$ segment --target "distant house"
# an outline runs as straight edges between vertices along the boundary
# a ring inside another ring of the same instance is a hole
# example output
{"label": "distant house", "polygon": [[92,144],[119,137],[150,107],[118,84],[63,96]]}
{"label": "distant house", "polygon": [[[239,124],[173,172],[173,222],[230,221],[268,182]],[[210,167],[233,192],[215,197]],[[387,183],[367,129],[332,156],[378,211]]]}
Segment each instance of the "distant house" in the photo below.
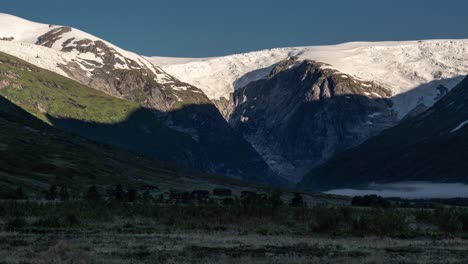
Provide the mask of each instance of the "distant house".
{"label": "distant house", "polygon": [[232,190],[224,188],[217,188],[213,190],[213,195],[217,196],[226,197],[232,196]]}
{"label": "distant house", "polygon": [[222,203],[224,205],[230,205],[234,204],[234,200],[231,198],[223,198]]}
{"label": "distant house", "polygon": [[251,198],[255,199],[257,197],[257,193],[252,191],[242,191],[241,194],[241,199],[253,199]]}
{"label": "distant house", "polygon": [[158,190],[160,189],[156,186],[152,185],[142,185],[140,188],[141,191],[153,191]]}
{"label": "distant house", "polygon": [[182,192],[172,191],[170,193],[170,201],[175,202],[180,202],[187,203],[190,199],[190,193],[186,192]]}
{"label": "distant house", "polygon": [[193,200],[202,201],[206,201],[208,200],[210,196],[210,192],[206,190],[193,190],[190,197]]}
{"label": "distant house", "polygon": [[242,191],[241,194],[241,200],[248,201],[264,201],[268,199],[267,195],[265,193],[261,193],[259,194],[253,191]]}

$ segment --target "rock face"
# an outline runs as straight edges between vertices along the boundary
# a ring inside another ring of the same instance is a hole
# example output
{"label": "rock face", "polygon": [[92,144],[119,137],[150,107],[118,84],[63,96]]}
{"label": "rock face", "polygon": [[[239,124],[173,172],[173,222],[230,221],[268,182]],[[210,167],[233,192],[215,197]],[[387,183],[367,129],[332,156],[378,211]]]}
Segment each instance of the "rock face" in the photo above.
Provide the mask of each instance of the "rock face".
{"label": "rock face", "polygon": [[294,181],[299,181],[303,175],[313,167],[340,152],[359,144],[383,130],[396,124],[397,120],[395,113],[391,109],[391,101],[387,98],[391,95],[389,91],[371,82],[365,82],[354,79],[350,76],[331,69],[329,65],[309,60],[298,62],[296,58],[290,58],[277,64],[266,78],[249,84],[235,92],[233,98],[234,109],[229,118],[230,124],[249,141],[275,171],[285,178]]}
{"label": "rock face", "polygon": [[424,181],[438,183],[468,183],[468,166],[466,160],[468,152],[468,77],[433,106],[423,113],[403,121],[396,126],[386,130],[377,136],[356,147],[338,155],[309,172],[300,184],[302,188],[317,190],[326,190],[338,188],[348,188],[361,187],[366,188],[369,183],[387,183],[407,181]]}

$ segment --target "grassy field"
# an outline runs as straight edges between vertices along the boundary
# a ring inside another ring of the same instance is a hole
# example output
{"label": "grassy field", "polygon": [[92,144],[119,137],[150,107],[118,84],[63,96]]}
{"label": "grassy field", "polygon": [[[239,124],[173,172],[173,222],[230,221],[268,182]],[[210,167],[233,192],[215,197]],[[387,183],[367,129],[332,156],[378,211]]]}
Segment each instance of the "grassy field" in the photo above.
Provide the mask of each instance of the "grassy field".
{"label": "grassy field", "polygon": [[38,234],[0,233],[0,255],[1,263],[74,263],[78,264],[99,263],[204,263],[208,264],[215,263],[279,263],[315,264],[324,263],[376,264],[387,263],[428,264],[443,263],[466,263],[468,240],[456,239],[442,239],[436,240],[421,238],[409,240],[375,237],[349,237],[345,238],[321,236],[302,237],[282,236],[241,235],[223,232],[209,233],[196,233],[134,234],[113,232],[88,234],[80,233]]}
{"label": "grassy field", "polygon": [[291,207],[286,199],[282,204],[275,204],[270,198],[262,203],[239,200],[228,206],[215,203],[203,204],[188,203],[178,205],[139,200],[132,203],[112,200],[102,201],[0,201],[0,263],[377,263],[465,263],[468,259],[468,210],[461,208],[409,209],[393,208],[368,208],[344,206]]}

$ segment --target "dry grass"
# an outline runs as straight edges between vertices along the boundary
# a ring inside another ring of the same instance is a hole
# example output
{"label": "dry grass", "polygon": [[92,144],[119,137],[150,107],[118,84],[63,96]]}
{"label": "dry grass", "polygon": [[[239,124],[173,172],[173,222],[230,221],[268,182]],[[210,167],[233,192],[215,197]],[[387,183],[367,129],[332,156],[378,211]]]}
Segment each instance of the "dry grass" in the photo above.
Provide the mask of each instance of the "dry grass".
{"label": "dry grass", "polygon": [[215,263],[279,263],[351,263],[366,263],[370,264],[391,263],[468,263],[468,241],[460,239],[447,239],[439,240],[419,239],[403,240],[387,238],[369,237],[365,238],[353,237],[344,238],[241,235],[225,232],[220,233],[188,233],[142,234],[92,233],[36,234],[0,233],[0,263],[45,263],[68,263],[72,264],[91,263],[202,263],[210,264]]}

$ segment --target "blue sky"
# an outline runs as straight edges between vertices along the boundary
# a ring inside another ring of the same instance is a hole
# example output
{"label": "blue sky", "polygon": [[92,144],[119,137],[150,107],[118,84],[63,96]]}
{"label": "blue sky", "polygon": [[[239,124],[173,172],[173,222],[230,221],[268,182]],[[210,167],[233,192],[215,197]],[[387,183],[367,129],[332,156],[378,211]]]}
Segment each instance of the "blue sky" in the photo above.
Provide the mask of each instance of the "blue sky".
{"label": "blue sky", "polygon": [[330,44],[353,41],[401,40],[443,38],[468,38],[468,1],[464,0],[342,0],[291,0],[285,1],[268,0],[134,0],[0,0],[0,12],[8,13],[39,22],[72,26],[91,33],[127,49],[146,55],[189,57],[215,56],[277,47]]}

